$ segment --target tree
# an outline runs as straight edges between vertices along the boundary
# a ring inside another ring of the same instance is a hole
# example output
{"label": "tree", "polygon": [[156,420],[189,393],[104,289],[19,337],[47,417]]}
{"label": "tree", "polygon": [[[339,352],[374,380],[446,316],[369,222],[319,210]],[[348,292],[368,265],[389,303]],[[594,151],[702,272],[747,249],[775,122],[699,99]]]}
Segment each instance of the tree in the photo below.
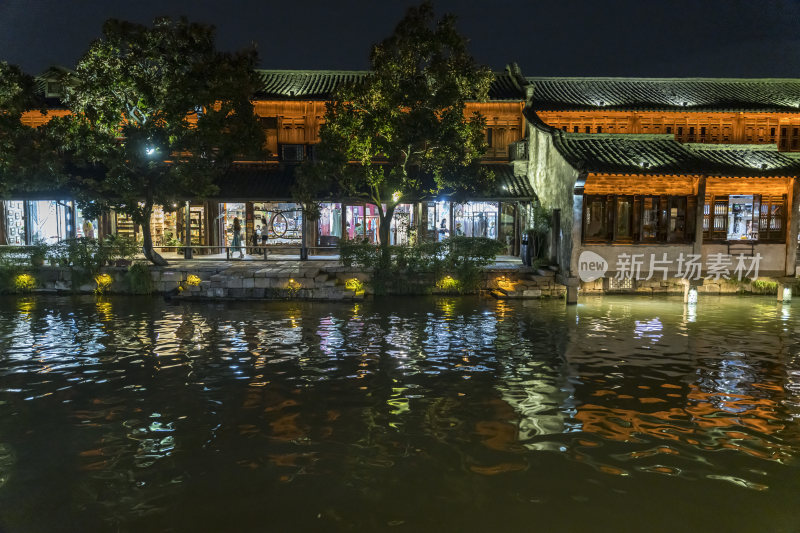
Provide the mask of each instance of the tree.
{"label": "tree", "polygon": [[454,16],[447,15],[437,21],[431,4],[427,2],[410,9],[390,37],[373,47],[370,58],[372,71],[358,82],[342,87],[327,106],[317,151],[318,161],[310,164],[322,167],[325,171],[307,172],[305,176],[331,175],[348,195],[364,198],[377,206],[380,219],[380,244],[388,251],[390,223],[397,205],[402,202],[433,197],[445,189],[461,194],[485,187],[494,177],[477,163],[486,150],[483,118],[477,113],[465,117],[466,101],[485,101],[493,76],[489,69],[478,65],[468,52],[466,40],[456,31]]}
{"label": "tree", "polygon": [[90,216],[111,209],[130,215],[134,223],[142,228],[144,255],[155,264],[167,264],[153,249],[150,220],[154,205],[171,206],[180,199],[201,198],[216,191],[215,180],[225,172],[238,156],[260,156],[265,139],[250,100],[261,81],[255,70],[257,56],[254,48],[230,54],[215,50],[213,27],[160,17],[150,27],[111,19],[104,24],[102,38],[92,43],[77,65],[75,72],[66,79],[65,102],[73,116],[52,121],[51,130],[69,152],[73,163],[79,168],[95,168],[96,174],[72,171],[80,205]]}
{"label": "tree", "polygon": [[[41,130],[27,126],[22,121],[23,114],[35,110],[44,110],[44,102],[36,96],[36,83],[33,77],[24,73],[19,67],[0,61],[0,196],[4,196],[13,191],[31,190],[41,186],[42,177],[58,167],[57,162],[52,156],[52,152],[44,147],[47,140]],[[52,188],[52,182],[47,185]]]}

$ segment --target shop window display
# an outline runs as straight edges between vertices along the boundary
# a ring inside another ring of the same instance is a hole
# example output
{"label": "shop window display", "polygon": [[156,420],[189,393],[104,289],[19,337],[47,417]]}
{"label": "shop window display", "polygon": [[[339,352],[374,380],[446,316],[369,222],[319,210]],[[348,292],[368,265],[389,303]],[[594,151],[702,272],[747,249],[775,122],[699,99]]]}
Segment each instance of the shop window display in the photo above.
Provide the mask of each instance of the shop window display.
{"label": "shop window display", "polygon": [[453,215],[455,227],[454,232],[456,236],[481,237],[497,239],[498,214],[498,202],[468,202],[463,204],[455,204],[453,208]]}
{"label": "shop window display", "polygon": [[34,240],[38,239],[46,242],[52,244],[69,237],[72,231],[71,206],[69,202],[59,201],[30,201],[28,207],[28,213],[31,230],[31,234]]}
{"label": "shop window display", "polygon": [[412,231],[414,227],[414,219],[413,204],[398,204],[395,209],[391,222],[390,233],[389,237],[391,245],[403,245],[407,244],[411,241]]}
{"label": "shop window display", "polygon": [[81,209],[77,208],[76,211],[76,234],[78,238],[83,238],[96,239],[100,237],[99,232],[99,228],[97,219],[92,219],[85,217]]}
{"label": "shop window display", "polygon": [[24,203],[21,201],[3,201],[5,220],[5,243],[12,245],[25,245],[24,213]]}
{"label": "shop window display", "polygon": [[[300,245],[302,238],[302,211],[299,205],[295,203],[265,202],[253,204],[254,227],[259,231],[263,244],[285,244]],[[266,234],[266,241],[263,239]]]}
{"label": "shop window display", "polygon": [[342,204],[336,203],[322,203],[320,206],[320,215],[317,227],[318,233],[317,246],[336,246],[341,238],[342,232]]}
{"label": "shop window display", "polygon": [[447,201],[438,201],[434,202],[427,202],[424,206],[424,212],[423,210],[425,234],[426,238],[430,240],[441,241],[449,237],[451,233],[451,204]]}
{"label": "shop window display", "polygon": [[365,239],[374,244],[378,244],[378,231],[379,219],[377,206],[370,204],[363,204],[359,205],[348,205],[345,209],[345,234],[348,239]]}
{"label": "shop window display", "polygon": [[222,246],[232,246],[233,242],[233,231],[234,219],[238,218],[242,228],[240,236],[243,242],[245,238],[246,207],[244,203],[226,203],[220,205],[222,229],[220,233],[222,236]]}

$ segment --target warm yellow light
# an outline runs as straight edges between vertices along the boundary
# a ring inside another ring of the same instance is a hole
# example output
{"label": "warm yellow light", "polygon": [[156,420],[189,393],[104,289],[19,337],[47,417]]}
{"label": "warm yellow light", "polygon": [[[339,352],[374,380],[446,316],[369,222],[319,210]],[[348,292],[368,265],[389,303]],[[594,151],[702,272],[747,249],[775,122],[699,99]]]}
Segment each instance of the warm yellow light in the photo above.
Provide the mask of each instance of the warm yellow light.
{"label": "warm yellow light", "polygon": [[345,281],[345,289],[353,291],[357,294],[364,293],[364,286],[362,282],[357,278],[351,278]]}
{"label": "warm yellow light", "polygon": [[459,288],[459,281],[448,275],[444,277],[437,283],[437,287],[441,289],[450,290],[455,290]]}
{"label": "warm yellow light", "polygon": [[14,280],[14,287],[19,291],[28,291],[32,290],[35,286],[35,280],[33,276],[27,273],[23,273],[16,276]]}
{"label": "warm yellow light", "polygon": [[94,293],[102,294],[109,288],[113,281],[112,277],[108,274],[97,274],[94,278],[97,286]]}
{"label": "warm yellow light", "polygon": [[402,196],[401,192],[399,191],[395,191],[392,195],[392,199],[395,203],[399,201]]}

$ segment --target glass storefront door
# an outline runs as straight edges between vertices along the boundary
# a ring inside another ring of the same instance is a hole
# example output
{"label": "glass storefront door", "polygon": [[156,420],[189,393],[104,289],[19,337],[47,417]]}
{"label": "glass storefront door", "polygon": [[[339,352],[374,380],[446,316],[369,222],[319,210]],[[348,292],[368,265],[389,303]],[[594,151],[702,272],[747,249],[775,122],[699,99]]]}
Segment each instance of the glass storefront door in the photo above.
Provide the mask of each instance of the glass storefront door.
{"label": "glass storefront door", "polygon": [[28,214],[31,234],[33,240],[43,240],[49,244],[53,244],[70,236],[73,228],[71,202],[51,200],[28,202]]}
{"label": "glass storefront door", "polygon": [[413,204],[400,204],[396,206],[391,222],[390,235],[390,245],[404,245],[409,243],[411,239],[411,231],[414,224],[414,215]]}
{"label": "glass storefront door", "polygon": [[449,237],[451,233],[451,205],[449,201],[437,201],[435,202],[426,202],[423,207],[425,235],[426,239],[433,241],[441,241]]}
{"label": "glass storefront door", "polygon": [[509,203],[500,203],[499,226],[499,240],[506,245],[506,255],[517,255],[516,232],[516,217],[517,209],[515,204]]}
{"label": "glass storefront door", "polygon": [[220,233],[223,246],[233,246],[233,233],[234,219],[238,219],[240,226],[240,234],[241,244],[244,245],[246,240],[246,233],[245,229],[246,219],[246,207],[244,203],[225,203],[220,205],[220,218],[222,231]]}

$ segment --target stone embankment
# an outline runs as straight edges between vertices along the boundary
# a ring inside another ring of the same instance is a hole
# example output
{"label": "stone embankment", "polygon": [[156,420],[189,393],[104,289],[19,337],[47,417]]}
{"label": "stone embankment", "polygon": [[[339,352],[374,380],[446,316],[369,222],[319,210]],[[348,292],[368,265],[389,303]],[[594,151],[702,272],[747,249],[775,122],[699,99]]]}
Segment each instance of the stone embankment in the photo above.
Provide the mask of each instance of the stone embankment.
{"label": "stone embankment", "polygon": [[[221,262],[187,261],[163,267],[149,266],[152,293],[163,294],[182,299],[296,299],[319,300],[357,300],[371,295],[374,289],[368,282],[370,274],[356,268],[349,268],[332,261],[283,261],[266,263],[229,261]],[[538,271],[521,266],[505,264],[489,267],[482,274],[480,289],[497,298],[506,299],[537,299],[563,296],[565,288],[557,284],[552,271]],[[79,276],[69,268],[43,267],[29,272],[35,279],[36,292],[97,292],[99,281],[87,276]],[[433,277],[424,275],[400,280],[394,284],[399,289],[389,292],[399,294],[458,294],[457,288]],[[130,294],[135,292],[126,267],[109,267],[101,270],[107,276],[102,292],[109,294]]]}

